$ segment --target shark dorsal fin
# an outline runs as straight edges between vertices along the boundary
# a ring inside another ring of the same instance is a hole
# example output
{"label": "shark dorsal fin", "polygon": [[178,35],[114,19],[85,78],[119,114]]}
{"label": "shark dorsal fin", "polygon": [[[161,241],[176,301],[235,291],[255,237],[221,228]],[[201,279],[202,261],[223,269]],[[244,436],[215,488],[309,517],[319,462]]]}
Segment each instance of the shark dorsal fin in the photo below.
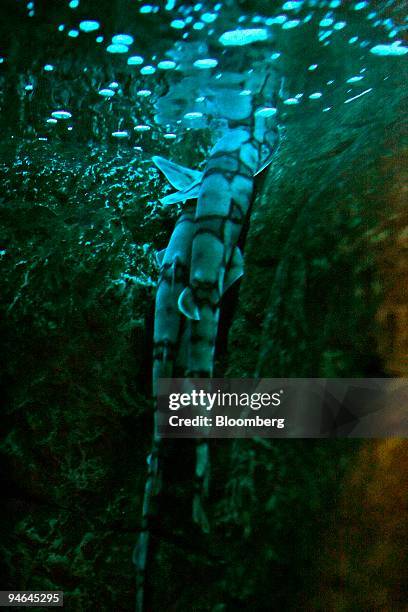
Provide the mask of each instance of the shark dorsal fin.
{"label": "shark dorsal fin", "polygon": [[191,169],[168,160],[160,156],[153,156],[152,160],[157,167],[165,176],[169,183],[179,191],[185,190],[186,189],[201,181],[202,175],[200,171]]}

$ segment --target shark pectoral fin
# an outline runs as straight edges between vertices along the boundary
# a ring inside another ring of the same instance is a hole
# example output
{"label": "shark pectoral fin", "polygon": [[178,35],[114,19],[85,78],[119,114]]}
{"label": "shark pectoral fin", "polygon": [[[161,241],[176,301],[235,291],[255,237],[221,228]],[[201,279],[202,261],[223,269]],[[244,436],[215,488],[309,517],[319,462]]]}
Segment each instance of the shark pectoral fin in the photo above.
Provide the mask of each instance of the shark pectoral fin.
{"label": "shark pectoral fin", "polygon": [[163,260],[165,255],[166,249],[162,249],[164,250],[157,251],[156,254],[156,261],[159,267],[161,267]]}
{"label": "shark pectoral fin", "polygon": [[262,173],[271,163],[274,156],[275,151],[273,151],[273,153],[268,157],[265,160],[260,166],[257,170],[254,175],[255,177]]}
{"label": "shark pectoral fin", "polygon": [[238,247],[237,246],[234,250],[229,268],[227,270],[224,281],[223,290],[223,294],[243,275],[244,271],[244,266],[243,257]]}
{"label": "shark pectoral fin", "polygon": [[201,180],[202,174],[200,171],[191,169],[170,161],[160,156],[153,156],[152,160],[159,170],[163,173],[170,184],[178,190],[184,190],[191,185]]}
{"label": "shark pectoral fin", "polygon": [[178,306],[180,311],[188,318],[194,320],[200,320],[200,314],[197,306],[194,300],[193,294],[190,288],[186,287],[180,295],[178,301]]}
{"label": "shark pectoral fin", "polygon": [[184,203],[188,200],[197,198],[199,193],[200,183],[192,184],[185,189],[168,195],[161,198],[159,201],[165,206],[181,202]]}

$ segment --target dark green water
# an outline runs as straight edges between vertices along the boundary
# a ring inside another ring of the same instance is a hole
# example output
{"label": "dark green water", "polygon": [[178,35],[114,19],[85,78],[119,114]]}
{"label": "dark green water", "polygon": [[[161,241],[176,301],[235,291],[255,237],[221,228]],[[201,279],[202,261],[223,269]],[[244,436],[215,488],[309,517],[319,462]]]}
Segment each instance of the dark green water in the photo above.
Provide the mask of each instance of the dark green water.
{"label": "dark green water", "polygon": [[[406,165],[405,130],[407,69],[406,10],[404,1],[329,1],[184,3],[168,1],[150,5],[134,0],[64,2],[3,0],[0,9],[0,216],[1,333],[3,364],[1,377],[3,484],[7,499],[2,511],[2,589],[64,589],[67,610],[134,610],[135,581],[131,555],[138,531],[152,427],[151,376],[154,296],[158,274],[155,253],[166,247],[183,205],[163,206],[159,200],[173,191],[150,159],[157,154],[195,169],[203,169],[210,150],[228,124],[250,123],[261,112],[279,125],[280,143],[267,169],[255,180],[255,202],[245,227],[245,275],[240,288],[225,298],[219,330],[215,367],[220,376],[377,376],[407,373],[401,341],[406,301],[403,290],[406,216]],[[380,597],[369,569],[357,580],[332,565],[329,534],[339,534],[348,518],[335,515],[345,473],[352,468],[359,443],[346,441],[241,441],[213,444],[209,537],[198,532],[190,520],[192,449],[186,444],[174,452],[167,473],[173,493],[159,516],[160,543],[152,578],[153,610],[375,610]],[[403,610],[399,588],[388,580],[381,594],[381,610]],[[404,574],[394,542],[386,558],[394,560],[396,577]],[[274,77],[273,95],[267,96],[262,86],[268,74]]]}

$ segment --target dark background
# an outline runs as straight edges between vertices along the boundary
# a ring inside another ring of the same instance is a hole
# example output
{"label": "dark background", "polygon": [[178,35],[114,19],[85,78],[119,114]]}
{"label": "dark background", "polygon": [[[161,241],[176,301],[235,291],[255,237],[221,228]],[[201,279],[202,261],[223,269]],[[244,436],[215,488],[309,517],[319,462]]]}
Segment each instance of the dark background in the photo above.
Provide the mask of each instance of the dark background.
{"label": "dark background", "polygon": [[[35,16],[29,19],[24,3],[2,0],[0,38],[2,42],[0,142],[1,286],[0,308],[3,489],[1,532],[2,589],[64,590],[66,610],[132,610],[134,599],[134,569],[130,558],[137,535],[152,425],[150,390],[152,319],[156,273],[154,251],[165,247],[178,213],[157,204],[165,186],[148,159],[155,152],[194,166],[205,158],[208,136],[189,133],[171,148],[155,131],[119,144],[109,135],[123,123],[151,121],[151,106],[134,95],[140,84],[122,59],[102,53],[89,36],[72,40],[57,32],[58,23],[75,26],[83,17],[101,20],[106,38],[123,29],[139,32],[132,53],[161,52],[173,43],[167,21],[136,14],[126,0],[81,3],[76,12],[50,0],[35,3]],[[245,247],[246,274],[239,289],[225,298],[216,370],[218,376],[327,377],[407,376],[407,248],[405,115],[406,105],[404,59],[366,57],[369,84],[375,91],[356,104],[344,105],[345,87],[334,87],[329,114],[282,109],[283,142],[267,175],[260,178]],[[152,578],[154,610],[402,610],[407,503],[407,447],[404,441],[223,440],[212,443],[211,493],[208,506],[212,529],[208,537],[196,532],[190,522],[192,448],[188,443],[173,448],[167,469],[174,496],[161,510],[160,542]],[[301,69],[317,58],[311,30],[292,39],[293,51],[285,69],[290,82],[314,90],[333,74],[343,83],[361,64],[343,40],[325,50],[322,74],[309,86]],[[53,109],[68,106],[75,111],[75,129],[47,126],[45,119]],[[122,95],[109,107],[95,91],[113,79],[121,83]],[[167,86],[161,76],[153,82],[157,94]],[[256,9],[238,2],[230,11]],[[54,73],[43,72],[44,63],[56,65]],[[399,20],[399,3],[388,10]],[[34,84],[33,94],[24,90],[27,83]]]}

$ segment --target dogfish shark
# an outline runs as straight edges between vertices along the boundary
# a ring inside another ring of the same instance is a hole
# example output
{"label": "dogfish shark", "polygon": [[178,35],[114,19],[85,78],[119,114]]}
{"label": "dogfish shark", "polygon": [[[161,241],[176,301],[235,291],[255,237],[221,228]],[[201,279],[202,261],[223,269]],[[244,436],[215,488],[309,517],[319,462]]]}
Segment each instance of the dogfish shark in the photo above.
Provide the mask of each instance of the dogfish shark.
{"label": "dogfish shark", "polygon": [[[153,362],[153,396],[157,395],[158,378],[170,378],[176,375],[194,378],[208,378],[213,376],[215,347],[222,295],[244,274],[243,257],[237,245],[244,222],[249,212],[253,196],[255,179],[271,162],[279,139],[276,118],[262,108],[237,122],[230,121],[211,150],[203,171],[191,169],[159,156],[153,156],[152,161],[176,191],[160,199],[163,205],[184,203],[167,248],[157,253],[157,262],[160,269],[155,304]],[[145,611],[143,602],[150,533],[149,524],[154,511],[154,501],[159,493],[161,485],[160,448],[156,408],[152,448],[148,461],[148,473],[145,489],[140,537],[134,553],[134,561],[138,571],[137,610]],[[208,490],[209,466],[208,443],[204,440],[197,440],[196,450],[195,483],[193,502],[193,520],[205,533],[210,530],[203,502]]]}
{"label": "dogfish shark", "polygon": [[[192,232],[196,207],[194,202],[189,202],[178,219],[166,249],[157,253],[157,262],[160,268],[155,305],[153,371],[152,379],[153,395],[157,398],[157,382],[159,377],[171,377],[174,373],[174,364],[178,358],[177,350],[182,332],[182,320],[178,308],[178,297],[188,284],[192,237]],[[155,406],[152,448],[147,460],[148,472],[145,487],[142,511],[142,521],[140,535],[133,554],[133,561],[137,568],[136,601],[136,610],[141,612],[145,610],[144,594],[151,527],[151,519],[155,512],[154,503],[161,490],[160,449],[160,437],[158,432],[157,413],[157,406]]]}

